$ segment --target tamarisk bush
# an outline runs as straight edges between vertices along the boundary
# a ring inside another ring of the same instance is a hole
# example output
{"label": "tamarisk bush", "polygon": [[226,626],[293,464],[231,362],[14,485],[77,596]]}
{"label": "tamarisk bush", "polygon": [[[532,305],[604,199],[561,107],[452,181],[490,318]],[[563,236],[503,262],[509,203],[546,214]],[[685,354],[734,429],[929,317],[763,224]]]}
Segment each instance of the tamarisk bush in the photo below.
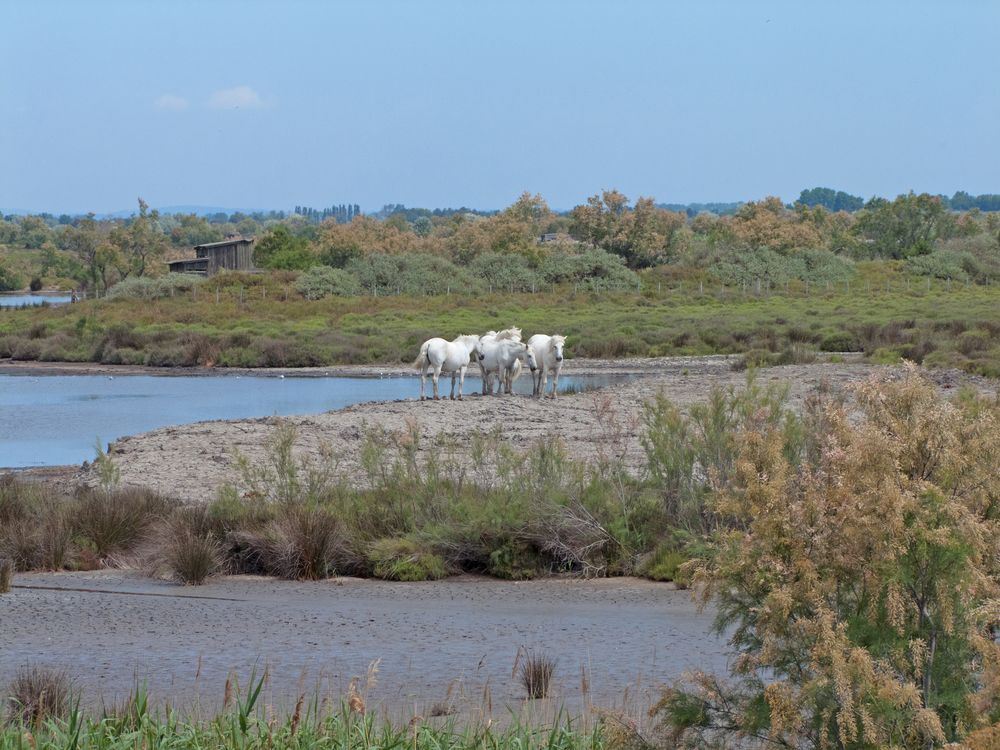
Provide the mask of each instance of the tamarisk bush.
{"label": "tamarisk bush", "polygon": [[718,606],[718,627],[736,651],[729,681],[703,673],[666,691],[657,709],[672,742],[693,747],[929,748],[994,730],[1000,717],[1000,649],[991,632],[1000,615],[998,503],[1000,499],[1000,404],[971,397],[946,402],[929,382],[911,370],[902,381],[871,380],[856,390],[860,416],[833,402],[812,405],[810,449],[789,457],[781,427],[768,419],[743,424],[732,482],[709,500],[720,522],[707,555],[695,567],[695,580]]}

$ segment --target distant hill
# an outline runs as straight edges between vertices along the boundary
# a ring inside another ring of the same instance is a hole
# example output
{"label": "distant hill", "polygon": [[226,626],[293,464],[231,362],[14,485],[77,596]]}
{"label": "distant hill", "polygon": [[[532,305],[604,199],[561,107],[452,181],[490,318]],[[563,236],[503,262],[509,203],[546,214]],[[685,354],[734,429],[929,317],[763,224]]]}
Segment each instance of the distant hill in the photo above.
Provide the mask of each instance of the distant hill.
{"label": "distant hill", "polygon": [[[169,206],[150,206],[163,214],[195,214],[199,216],[207,216],[220,213],[228,214],[241,213],[250,214],[256,212],[266,213],[268,209],[250,208],[239,208],[196,205],[173,205]],[[96,215],[98,219],[128,218],[137,212],[135,208],[106,213]]]}

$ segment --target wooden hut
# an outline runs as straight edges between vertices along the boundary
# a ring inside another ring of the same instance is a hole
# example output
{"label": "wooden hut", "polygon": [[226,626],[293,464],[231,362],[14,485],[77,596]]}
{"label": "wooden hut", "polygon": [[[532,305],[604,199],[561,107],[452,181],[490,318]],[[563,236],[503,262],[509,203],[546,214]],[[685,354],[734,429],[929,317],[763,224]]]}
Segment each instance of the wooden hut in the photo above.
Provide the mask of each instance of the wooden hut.
{"label": "wooden hut", "polygon": [[221,270],[246,271],[254,270],[253,259],[253,239],[239,237],[195,246],[195,257],[173,261],[167,264],[171,272],[186,273],[210,276]]}

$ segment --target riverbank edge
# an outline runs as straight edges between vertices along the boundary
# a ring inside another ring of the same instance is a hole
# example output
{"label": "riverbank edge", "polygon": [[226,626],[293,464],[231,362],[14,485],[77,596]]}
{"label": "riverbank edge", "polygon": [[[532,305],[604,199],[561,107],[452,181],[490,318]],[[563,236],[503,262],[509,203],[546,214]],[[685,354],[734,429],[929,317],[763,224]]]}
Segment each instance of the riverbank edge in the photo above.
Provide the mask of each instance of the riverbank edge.
{"label": "riverbank edge", "polygon": [[[239,368],[217,367],[159,367],[144,365],[119,365],[85,362],[42,362],[31,360],[0,359],[0,375],[44,376],[49,375],[100,375],[206,376],[305,377],[417,377],[419,373],[412,367],[401,363],[342,365],[310,367]],[[683,357],[633,358],[611,359],[566,359],[561,373],[576,375],[623,374],[643,374],[654,373],[667,366],[675,367],[680,363],[726,362],[739,360],[740,354]],[[863,354],[844,354],[845,361],[863,361]],[[474,375],[478,370],[474,363],[469,368]]]}

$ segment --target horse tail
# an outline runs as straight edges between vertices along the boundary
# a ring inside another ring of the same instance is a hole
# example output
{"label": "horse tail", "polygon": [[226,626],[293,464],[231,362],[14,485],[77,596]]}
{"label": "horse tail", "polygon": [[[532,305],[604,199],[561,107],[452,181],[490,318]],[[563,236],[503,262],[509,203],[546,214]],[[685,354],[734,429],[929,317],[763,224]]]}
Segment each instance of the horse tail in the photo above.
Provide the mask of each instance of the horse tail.
{"label": "horse tail", "polygon": [[429,341],[422,344],[419,354],[412,364],[413,369],[421,369],[430,362],[428,351],[429,345]]}
{"label": "horse tail", "polygon": [[511,384],[518,378],[522,371],[522,364],[520,359],[516,359],[513,364],[511,370]]}

